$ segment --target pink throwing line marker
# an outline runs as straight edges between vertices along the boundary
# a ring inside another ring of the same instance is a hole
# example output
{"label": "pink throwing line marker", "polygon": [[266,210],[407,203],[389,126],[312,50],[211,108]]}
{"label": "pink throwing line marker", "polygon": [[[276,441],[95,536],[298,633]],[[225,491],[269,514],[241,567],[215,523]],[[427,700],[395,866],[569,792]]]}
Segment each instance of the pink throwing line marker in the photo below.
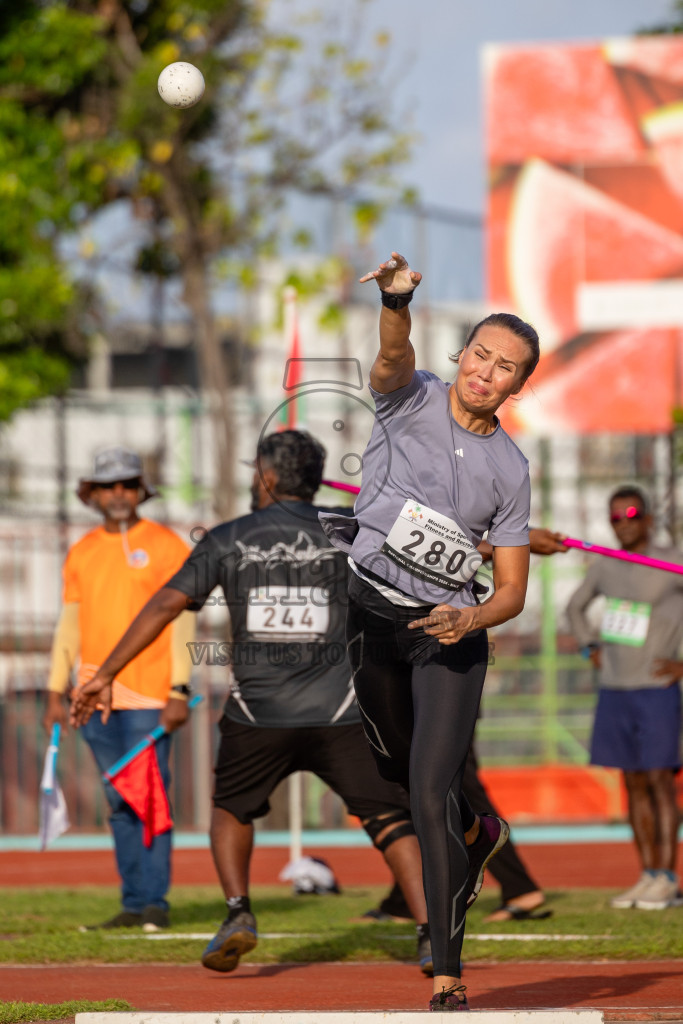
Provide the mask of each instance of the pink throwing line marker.
{"label": "pink throwing line marker", "polygon": [[332,488],[354,494],[358,494],[360,491],[359,487],[341,482],[324,479],[322,479],[321,484]]}
{"label": "pink throwing line marker", "polygon": [[565,538],[563,542],[567,547],[576,548],[591,553],[644,565],[649,567],[679,574],[683,574],[683,565],[673,563],[639,554],[592,544],[573,538]]}

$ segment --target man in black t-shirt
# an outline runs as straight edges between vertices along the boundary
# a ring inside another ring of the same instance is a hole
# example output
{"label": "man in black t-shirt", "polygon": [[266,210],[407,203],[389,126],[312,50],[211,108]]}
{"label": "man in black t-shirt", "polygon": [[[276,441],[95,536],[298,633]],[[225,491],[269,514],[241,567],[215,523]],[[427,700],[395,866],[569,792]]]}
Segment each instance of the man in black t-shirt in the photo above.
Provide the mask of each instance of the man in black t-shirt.
{"label": "man in black t-shirt", "polygon": [[350,813],[356,815],[400,883],[418,926],[418,955],[423,973],[431,974],[431,955],[422,887],[420,854],[404,789],[381,778],[364,735],[354,695],[345,642],[347,557],[332,547],[323,533],[312,499],[322,480],[325,452],[321,445],[305,432],[289,430],[267,436],[258,445],[252,490],[252,513],[208,530],[177,574],[148,603],[75,704],[75,717],[90,715],[96,701],[107,706],[111,680],[132,657],[185,608],[199,610],[216,587],[220,587],[231,619],[233,684],[221,720],[211,827],[211,849],[228,907],[228,915],[201,957],[205,967],[224,972],[234,970],[241,956],[256,945],[256,922],[249,902],[249,871],[255,820],[268,812],[270,795],[280,781],[299,769],[313,772],[341,796]]}

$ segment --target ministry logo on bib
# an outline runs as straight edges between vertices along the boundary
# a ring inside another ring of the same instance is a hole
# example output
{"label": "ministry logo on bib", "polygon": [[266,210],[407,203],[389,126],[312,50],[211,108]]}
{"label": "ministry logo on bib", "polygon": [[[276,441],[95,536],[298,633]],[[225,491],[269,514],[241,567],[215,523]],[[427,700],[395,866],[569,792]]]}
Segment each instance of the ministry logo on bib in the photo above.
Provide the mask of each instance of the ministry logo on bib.
{"label": "ministry logo on bib", "polygon": [[419,504],[407,502],[404,508],[403,513],[406,517],[415,522],[423,519],[423,515],[424,507]]}

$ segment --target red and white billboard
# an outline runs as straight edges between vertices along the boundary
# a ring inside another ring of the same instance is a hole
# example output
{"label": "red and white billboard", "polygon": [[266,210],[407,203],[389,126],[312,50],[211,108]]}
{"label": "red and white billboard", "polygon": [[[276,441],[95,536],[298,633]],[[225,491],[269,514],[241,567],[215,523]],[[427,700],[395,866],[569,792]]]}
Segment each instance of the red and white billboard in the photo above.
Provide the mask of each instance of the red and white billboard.
{"label": "red and white billboard", "polygon": [[492,309],[511,310],[535,325],[541,337],[543,359],[519,402],[508,403],[507,424],[511,429],[595,431],[661,432],[671,430],[673,411],[682,404],[680,377],[683,366],[683,36],[613,39],[603,43],[574,45],[490,46],[485,51],[487,150],[490,176],[487,233],[487,298]]}

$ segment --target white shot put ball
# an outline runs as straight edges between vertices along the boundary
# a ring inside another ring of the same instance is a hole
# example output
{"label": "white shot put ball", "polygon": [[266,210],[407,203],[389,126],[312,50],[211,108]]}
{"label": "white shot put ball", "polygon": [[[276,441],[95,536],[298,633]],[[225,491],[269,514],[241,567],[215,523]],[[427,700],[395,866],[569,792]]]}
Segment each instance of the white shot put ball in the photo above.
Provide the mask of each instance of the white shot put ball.
{"label": "white shot put ball", "polygon": [[158,92],[164,102],[176,108],[186,108],[195,105],[201,98],[204,92],[205,84],[202,73],[193,65],[187,62],[179,61],[166,66],[161,72],[158,79]]}

